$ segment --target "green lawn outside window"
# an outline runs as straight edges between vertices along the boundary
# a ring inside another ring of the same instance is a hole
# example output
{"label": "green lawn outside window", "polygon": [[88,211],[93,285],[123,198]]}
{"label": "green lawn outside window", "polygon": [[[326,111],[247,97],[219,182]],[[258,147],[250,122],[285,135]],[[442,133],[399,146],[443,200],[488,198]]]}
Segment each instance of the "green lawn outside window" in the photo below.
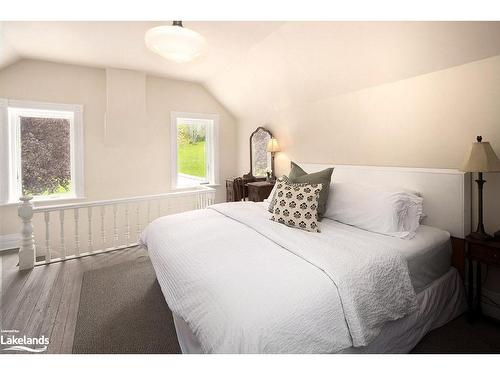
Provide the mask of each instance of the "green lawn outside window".
{"label": "green lawn outside window", "polygon": [[184,174],[204,178],[206,177],[205,150],[205,141],[199,141],[201,142],[194,143],[180,142],[178,145],[178,172]]}

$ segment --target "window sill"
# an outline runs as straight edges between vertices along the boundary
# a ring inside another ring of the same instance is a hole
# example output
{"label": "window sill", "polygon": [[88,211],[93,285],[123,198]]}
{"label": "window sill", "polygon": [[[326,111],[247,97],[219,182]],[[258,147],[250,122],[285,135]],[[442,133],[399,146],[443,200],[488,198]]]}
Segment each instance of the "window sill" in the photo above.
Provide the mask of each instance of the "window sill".
{"label": "window sill", "polygon": [[172,186],[171,190],[174,191],[181,190],[185,190],[190,188],[199,187],[207,187],[216,188],[221,186],[221,184],[216,183],[214,184],[203,184],[188,186]]}
{"label": "window sill", "polygon": [[[68,202],[68,203],[85,200],[87,198],[85,197],[77,197],[73,196],[71,197],[66,197],[47,199],[43,199],[31,200],[35,207],[44,206],[49,206],[53,203],[54,204],[58,204]],[[14,207],[19,205],[22,203],[19,201],[15,201],[17,202],[12,202],[0,203],[0,207]]]}

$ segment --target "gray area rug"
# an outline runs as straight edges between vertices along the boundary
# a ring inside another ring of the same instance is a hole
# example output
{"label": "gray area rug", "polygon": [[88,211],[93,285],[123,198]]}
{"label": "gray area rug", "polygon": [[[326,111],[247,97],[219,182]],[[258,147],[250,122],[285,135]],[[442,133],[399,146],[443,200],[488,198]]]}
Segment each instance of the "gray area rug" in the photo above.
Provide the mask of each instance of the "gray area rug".
{"label": "gray area rug", "polygon": [[147,257],[141,257],[136,260],[118,265],[84,272],[73,346],[73,353],[100,353],[104,354],[117,353],[180,353],[172,317],[154,273],[151,263]]}
{"label": "gray area rug", "polygon": [[[146,257],[141,257],[134,261],[90,271],[84,273],[78,314],[73,347],[73,353],[180,353],[172,317],[154,273],[150,260]],[[472,325],[467,323],[464,315],[425,336],[421,342],[414,348],[413,353],[500,353],[500,325],[485,319],[479,319]]]}

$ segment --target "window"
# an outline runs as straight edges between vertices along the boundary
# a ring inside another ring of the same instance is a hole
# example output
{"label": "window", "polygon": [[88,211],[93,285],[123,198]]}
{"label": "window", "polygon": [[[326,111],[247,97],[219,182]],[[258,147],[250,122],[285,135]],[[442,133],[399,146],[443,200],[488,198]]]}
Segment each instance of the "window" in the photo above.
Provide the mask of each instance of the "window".
{"label": "window", "polygon": [[2,203],[17,202],[22,195],[34,196],[34,200],[69,199],[79,198],[83,196],[83,178],[82,137],[81,125],[82,121],[82,111],[81,106],[17,101],[9,100],[3,100],[0,104],[3,121],[0,120],[0,128],[3,153],[0,160],[2,185],[0,197]]}
{"label": "window", "polygon": [[217,115],[171,112],[171,117],[171,146],[172,153],[171,157],[172,183],[172,188],[179,188],[204,184],[209,184],[213,185],[218,183],[218,115]]}

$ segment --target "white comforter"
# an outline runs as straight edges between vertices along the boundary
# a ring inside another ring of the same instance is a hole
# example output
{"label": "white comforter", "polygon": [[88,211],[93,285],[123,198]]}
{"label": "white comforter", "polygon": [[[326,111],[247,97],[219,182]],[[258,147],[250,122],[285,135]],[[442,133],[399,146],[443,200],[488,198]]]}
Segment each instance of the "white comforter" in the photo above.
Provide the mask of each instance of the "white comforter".
{"label": "white comforter", "polygon": [[340,233],[336,237],[294,229],[269,220],[267,211],[260,205],[249,202],[215,204],[207,209],[163,217],[152,222],[141,235],[141,242],[147,247],[160,284],[170,309],[187,323],[206,353],[333,353],[349,347],[365,346],[376,337],[385,322],[403,317],[416,310],[416,298],[409,276],[405,258],[395,250],[356,240]]}

